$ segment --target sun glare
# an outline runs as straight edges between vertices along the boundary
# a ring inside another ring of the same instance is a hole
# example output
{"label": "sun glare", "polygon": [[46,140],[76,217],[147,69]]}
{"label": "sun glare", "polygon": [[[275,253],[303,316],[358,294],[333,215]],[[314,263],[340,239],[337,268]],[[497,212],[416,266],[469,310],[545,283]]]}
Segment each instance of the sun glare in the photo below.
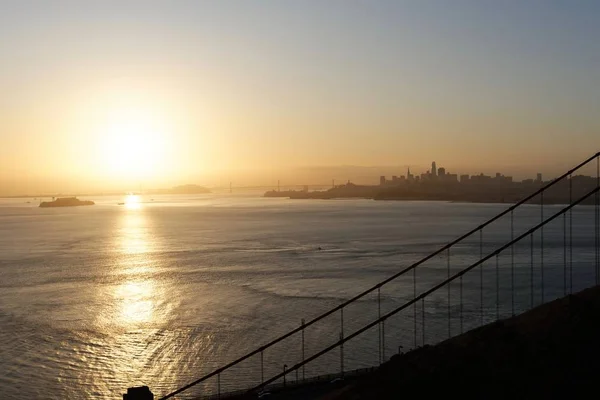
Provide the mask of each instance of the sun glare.
{"label": "sun glare", "polygon": [[125,199],[124,204],[126,208],[132,210],[136,210],[141,208],[140,199],[139,195],[128,194]]}
{"label": "sun glare", "polygon": [[164,161],[164,149],[166,137],[165,127],[154,115],[137,110],[129,110],[123,109],[113,113],[110,117],[104,132],[105,140],[104,156],[106,163],[106,167],[112,176],[137,179],[150,177],[157,172]]}

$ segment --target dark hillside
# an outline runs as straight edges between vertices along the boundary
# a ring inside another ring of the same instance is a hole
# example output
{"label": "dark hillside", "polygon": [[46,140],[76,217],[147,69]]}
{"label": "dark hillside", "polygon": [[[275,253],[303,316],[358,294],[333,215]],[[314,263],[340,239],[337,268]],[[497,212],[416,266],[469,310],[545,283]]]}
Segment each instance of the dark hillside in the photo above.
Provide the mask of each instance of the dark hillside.
{"label": "dark hillside", "polygon": [[473,330],[435,346],[427,346],[402,355],[395,356],[377,371],[345,386],[321,398],[330,400],[347,399],[355,400],[370,399],[430,398],[434,396],[450,396],[458,398],[597,398],[600,379],[600,287],[595,287],[541,306],[521,315]]}

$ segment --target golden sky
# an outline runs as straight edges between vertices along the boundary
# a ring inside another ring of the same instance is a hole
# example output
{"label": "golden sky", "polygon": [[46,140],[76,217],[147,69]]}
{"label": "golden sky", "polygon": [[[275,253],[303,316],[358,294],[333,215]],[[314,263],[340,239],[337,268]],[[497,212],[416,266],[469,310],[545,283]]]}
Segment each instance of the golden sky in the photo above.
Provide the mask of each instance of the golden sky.
{"label": "golden sky", "polygon": [[271,183],[281,176],[288,181],[350,179],[343,169],[306,173],[306,167],[385,166],[403,173],[407,164],[424,171],[432,160],[458,173],[501,172],[524,176],[536,172],[557,173],[600,149],[600,119],[596,108],[600,101],[600,15],[598,4],[582,2],[573,7],[545,2],[506,2],[485,5],[474,1],[457,1],[451,10],[442,1],[309,2],[138,2],[12,1],[3,2],[0,30],[0,193],[47,190],[92,190],[133,187],[161,187],[184,183],[215,184],[232,181],[242,184]]}

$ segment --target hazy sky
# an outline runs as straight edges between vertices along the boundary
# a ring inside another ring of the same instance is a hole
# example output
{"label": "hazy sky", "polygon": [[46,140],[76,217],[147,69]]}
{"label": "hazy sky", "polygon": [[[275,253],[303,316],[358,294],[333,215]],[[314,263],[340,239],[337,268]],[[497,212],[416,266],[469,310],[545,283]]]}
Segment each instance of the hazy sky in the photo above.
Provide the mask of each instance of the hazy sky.
{"label": "hazy sky", "polygon": [[600,149],[600,1],[473,0],[355,1],[125,1],[54,1],[0,0],[0,183],[4,191],[29,190],[54,186],[64,188],[116,187],[138,181],[151,186],[186,182],[207,183],[232,179],[243,180],[263,174],[270,181],[294,167],[354,165],[426,167],[432,160],[460,173],[493,172],[500,167],[517,176],[543,169],[548,174],[573,164]]}

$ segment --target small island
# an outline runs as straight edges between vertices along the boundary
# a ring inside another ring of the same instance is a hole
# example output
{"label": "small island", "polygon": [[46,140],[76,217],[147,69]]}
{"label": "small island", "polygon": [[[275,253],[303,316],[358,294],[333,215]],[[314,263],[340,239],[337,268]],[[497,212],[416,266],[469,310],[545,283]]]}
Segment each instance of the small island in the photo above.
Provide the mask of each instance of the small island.
{"label": "small island", "polygon": [[67,207],[84,206],[88,206],[96,204],[92,201],[86,200],[80,200],[75,197],[67,197],[63,198],[58,198],[52,201],[48,202],[41,202],[39,206],[43,208],[54,207]]}

